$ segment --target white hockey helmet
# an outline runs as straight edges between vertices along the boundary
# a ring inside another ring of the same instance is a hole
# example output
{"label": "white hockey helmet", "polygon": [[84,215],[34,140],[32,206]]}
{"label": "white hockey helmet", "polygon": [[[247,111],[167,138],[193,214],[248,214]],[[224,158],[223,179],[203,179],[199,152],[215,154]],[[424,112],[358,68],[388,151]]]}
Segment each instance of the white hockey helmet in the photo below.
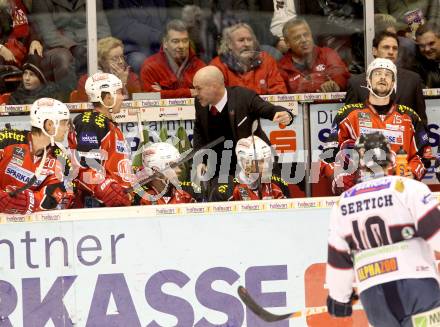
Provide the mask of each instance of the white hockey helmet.
{"label": "white hockey helmet", "polygon": [[152,174],[156,171],[164,172],[171,163],[175,162],[179,159],[180,155],[177,149],[172,145],[168,143],[164,142],[158,142],[150,145],[145,148],[142,154],[142,158],[143,164],[146,169],[148,174]]}
{"label": "white hockey helmet", "polygon": [[[55,99],[49,98],[40,98],[33,103],[31,107],[30,114],[31,126],[41,129],[44,134],[50,137],[51,141],[51,145],[55,145],[54,136],[57,134],[60,123],[63,120],[67,120],[70,118],[70,114],[69,110],[65,104]],[[45,130],[44,126],[45,120],[50,120],[54,123],[55,131],[53,135],[51,135]]]}
{"label": "white hockey helmet", "polygon": [[237,156],[237,160],[240,166],[245,173],[250,173],[253,166],[253,161],[259,161],[264,160],[264,168],[267,168],[270,161],[272,157],[271,147],[260,138],[254,135],[255,145],[255,152],[254,149],[252,136],[249,137],[238,140],[235,151]]}
{"label": "white hockey helmet", "polygon": [[85,90],[90,102],[98,102],[105,106],[102,99],[102,92],[106,92],[110,93],[113,97],[114,101],[113,105],[108,108],[114,107],[116,95],[118,90],[123,88],[122,82],[117,76],[108,73],[98,72],[87,78],[85,85]]}
{"label": "white hockey helmet", "polygon": [[[368,65],[367,70],[366,76],[367,84],[367,88],[376,96],[380,98],[384,98],[390,96],[393,91],[396,92],[397,88],[397,69],[395,65],[391,60],[384,58],[376,58]],[[382,69],[380,68],[390,70],[393,74],[393,78],[394,84],[393,88],[391,88],[390,92],[385,96],[377,96],[372,89],[371,80],[371,76],[372,72],[376,69]]]}

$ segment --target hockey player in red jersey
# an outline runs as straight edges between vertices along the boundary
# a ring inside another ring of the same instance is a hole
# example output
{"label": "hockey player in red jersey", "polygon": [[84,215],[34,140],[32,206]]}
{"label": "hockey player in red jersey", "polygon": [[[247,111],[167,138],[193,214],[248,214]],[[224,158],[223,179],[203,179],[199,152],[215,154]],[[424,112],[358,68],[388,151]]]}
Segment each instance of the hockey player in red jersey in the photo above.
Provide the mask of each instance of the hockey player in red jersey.
{"label": "hockey player in red jersey", "polygon": [[78,171],[77,184],[79,189],[86,198],[91,196],[92,204],[95,198],[101,205],[110,207],[117,206],[130,206],[131,198],[124,190],[130,187],[133,180],[132,166],[130,156],[130,149],[121,130],[112,119],[112,115],[120,112],[122,101],[122,82],[115,75],[104,73],[96,73],[88,78],[85,85],[86,92],[94,107],[93,112],[85,112],[77,116],[73,122],[73,127],[69,135],[69,147],[74,150],[74,163]]}
{"label": "hockey player in red jersey", "polygon": [[248,136],[250,137],[240,139],[237,143],[235,150],[237,156],[237,160],[240,167],[240,171],[237,178],[239,182],[234,185],[232,196],[229,200],[235,201],[246,200],[277,199],[286,198],[279,186],[272,182],[272,154],[270,146],[257,136]]}
{"label": "hockey player in red jersey", "polygon": [[361,182],[343,193],[332,209],[328,241],[328,256],[326,281],[329,291],[327,302],[328,312],[332,315],[339,317],[351,316],[352,312],[353,287],[356,287],[370,324],[374,326],[421,326],[416,322],[437,320],[440,313],[440,300],[439,277],[435,264],[434,251],[440,251],[440,212],[437,201],[425,184],[409,178],[398,176],[387,176],[390,167],[393,163],[393,152],[384,135],[379,132],[359,136],[354,148],[359,154],[359,162]]}
{"label": "hockey player in red jersey", "polygon": [[152,179],[145,185],[135,190],[135,202],[143,205],[160,204],[170,204],[189,203],[196,202],[190,193],[182,189],[178,178],[181,171],[178,166],[171,168],[170,165],[178,161],[180,157],[178,150],[171,144],[164,142],[159,142],[146,146],[142,153],[143,169],[137,175],[137,180],[142,180],[148,178]]}
{"label": "hockey player in red jersey", "polygon": [[69,172],[70,165],[67,156],[57,145],[65,139],[69,126],[69,110],[62,102],[49,98],[42,98],[33,103],[30,111],[31,131],[23,131],[7,129],[0,131],[0,212],[7,213],[27,214],[37,211],[53,209],[62,209],[69,206],[73,198],[73,193],[66,190],[65,179]]}
{"label": "hockey player in red jersey", "polygon": [[[389,97],[396,88],[396,67],[389,59],[377,58],[367,67],[368,86],[370,93],[368,101],[364,103],[346,105],[339,110],[333,126],[337,133],[339,148],[348,149],[360,135],[368,134],[379,130],[387,139],[393,152],[398,152],[401,148],[406,152],[409,171],[409,176],[419,180],[424,176],[426,170],[418,154],[419,148],[425,146],[428,139],[424,128],[419,116],[410,108],[394,103]],[[353,168],[342,167],[345,162],[335,161],[335,189],[337,194],[353,185],[357,174],[353,174]]]}

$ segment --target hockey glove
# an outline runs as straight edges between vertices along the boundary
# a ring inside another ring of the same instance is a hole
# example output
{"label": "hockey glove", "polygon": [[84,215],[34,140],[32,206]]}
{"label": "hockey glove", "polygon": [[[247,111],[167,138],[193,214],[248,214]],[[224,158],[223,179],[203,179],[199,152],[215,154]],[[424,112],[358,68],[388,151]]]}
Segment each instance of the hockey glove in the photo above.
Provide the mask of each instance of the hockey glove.
{"label": "hockey glove", "polygon": [[114,180],[108,177],[102,184],[97,186],[95,190],[95,197],[99,200],[104,203],[105,206],[109,207],[126,206],[130,206],[131,202],[128,194],[124,193],[124,188]]}
{"label": "hockey glove", "polygon": [[33,212],[35,208],[35,200],[33,192],[29,190],[25,190],[19,193],[14,196],[10,196],[7,192],[0,190],[0,212],[11,214],[28,214]]}
{"label": "hockey glove", "polygon": [[352,306],[353,302],[358,300],[359,298],[357,294],[353,291],[350,298],[349,302],[347,303],[338,302],[329,296],[327,298],[327,305],[328,313],[333,316],[338,317],[347,317],[352,315]]}
{"label": "hockey glove", "polygon": [[335,300],[328,296],[327,299],[327,303],[328,313],[333,316],[340,317],[347,317],[352,315],[352,303],[351,301],[347,303],[342,303]]}

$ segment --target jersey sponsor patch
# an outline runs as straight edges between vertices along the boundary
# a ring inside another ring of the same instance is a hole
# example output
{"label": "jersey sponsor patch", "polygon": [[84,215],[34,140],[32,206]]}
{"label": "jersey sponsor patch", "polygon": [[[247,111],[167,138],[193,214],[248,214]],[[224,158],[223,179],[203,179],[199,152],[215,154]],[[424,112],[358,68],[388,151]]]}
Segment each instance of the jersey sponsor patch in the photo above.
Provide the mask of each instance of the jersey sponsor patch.
{"label": "jersey sponsor patch", "polygon": [[[6,174],[21,182],[25,184],[29,182],[29,181],[34,175],[34,173],[12,163],[7,166],[6,170]],[[45,178],[47,176],[41,176],[35,181],[34,185],[36,186],[40,185]]]}
{"label": "jersey sponsor patch", "polygon": [[367,182],[360,184],[357,185],[351,189],[345,192],[344,193],[344,198],[350,197],[361,194],[383,190],[391,187],[391,180],[383,180],[381,181],[373,181]]}
{"label": "jersey sponsor patch", "polygon": [[399,131],[403,131],[405,130],[405,126],[392,124],[386,124],[386,129],[388,130]]}
{"label": "jersey sponsor patch", "polygon": [[370,128],[366,127],[360,127],[360,133],[365,135],[366,134],[370,134],[374,132],[378,132],[382,133],[390,144],[394,144],[403,145],[403,135],[402,131],[394,131],[379,129]]}
{"label": "jersey sponsor patch", "polygon": [[93,132],[82,132],[80,133],[79,144],[84,145],[97,145],[99,144],[97,134]]}
{"label": "jersey sponsor patch", "polygon": [[20,166],[23,164],[25,155],[25,151],[23,148],[19,147],[15,147],[13,151],[11,162],[16,164]]}
{"label": "jersey sponsor patch", "polygon": [[125,141],[117,140],[116,141],[116,152],[122,154],[130,154],[130,151],[128,146],[126,142]]}
{"label": "jersey sponsor patch", "polygon": [[370,263],[361,267],[357,269],[357,275],[360,282],[364,281],[367,279],[388,273],[398,270],[398,265],[397,260],[394,256],[393,258],[389,258],[382,260]]}

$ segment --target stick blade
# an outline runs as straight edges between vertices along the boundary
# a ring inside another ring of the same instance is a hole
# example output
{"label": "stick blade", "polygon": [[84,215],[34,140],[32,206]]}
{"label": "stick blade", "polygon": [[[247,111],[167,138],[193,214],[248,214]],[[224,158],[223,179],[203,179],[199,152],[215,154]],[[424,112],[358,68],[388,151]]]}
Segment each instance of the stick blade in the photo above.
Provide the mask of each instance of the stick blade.
{"label": "stick blade", "polygon": [[263,308],[257,303],[255,301],[249,294],[246,288],[242,286],[238,286],[237,292],[240,298],[251,311],[263,320],[267,322],[274,322],[290,318],[293,314],[291,313],[280,315],[278,315],[271,313]]}

